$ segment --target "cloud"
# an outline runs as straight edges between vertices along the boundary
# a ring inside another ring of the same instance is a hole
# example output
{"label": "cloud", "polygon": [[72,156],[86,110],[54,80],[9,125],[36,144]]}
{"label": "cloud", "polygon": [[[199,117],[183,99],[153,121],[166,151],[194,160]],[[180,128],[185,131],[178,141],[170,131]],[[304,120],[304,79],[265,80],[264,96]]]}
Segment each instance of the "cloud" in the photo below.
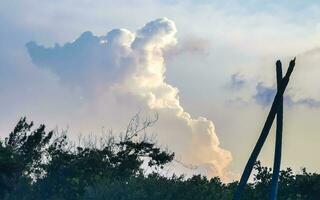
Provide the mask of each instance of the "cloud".
{"label": "cloud", "polygon": [[262,82],[261,82],[257,84],[256,89],[256,93],[253,97],[256,102],[257,103],[263,106],[267,106],[270,105],[273,101],[274,97],[276,93],[276,89],[273,89],[275,88],[265,86]]}
{"label": "cloud", "polygon": [[[255,102],[264,107],[271,105],[276,94],[276,89],[273,88],[275,87],[271,87],[265,86],[265,84],[261,82],[259,82],[256,87],[256,93],[253,97],[253,98],[255,101]],[[290,107],[292,106],[296,106],[300,105],[301,106],[305,106],[311,108],[316,108],[320,107],[320,101],[317,100],[312,98],[303,98],[295,100],[289,95],[284,95],[284,104]]]}
{"label": "cloud", "polygon": [[[100,37],[95,36],[89,31],[82,33],[80,37],[73,42],[61,46],[57,43],[54,47],[48,48],[44,47],[34,42],[30,42],[26,44],[27,49],[33,63],[40,67],[47,68],[58,75],[62,81],[70,84],[84,86],[93,85],[101,81],[106,82],[115,81],[120,75],[124,73],[127,60],[116,56],[126,56],[126,44],[131,42],[134,36],[128,36],[126,30],[113,30],[108,33],[108,35]],[[107,45],[103,42],[110,41]],[[117,54],[113,53],[117,50]]]}
{"label": "cloud", "polygon": [[165,52],[177,44],[176,35],[177,30],[174,22],[166,18],[160,18],[148,23],[134,33],[124,29],[115,29],[103,36],[95,36],[90,32],[86,32],[73,42],[49,48],[44,47],[32,42],[26,44],[29,54],[35,64],[40,67],[48,68],[60,78],[61,82],[73,87],[78,87],[89,96],[90,100],[85,106],[78,108],[96,116],[100,115],[115,120],[135,110],[140,109],[147,113],[157,112],[160,118],[155,128],[158,132],[158,139],[161,144],[167,144],[169,148],[181,156],[182,162],[199,166],[199,170],[192,173],[200,172],[210,176],[219,175],[225,180],[230,174],[228,167],[232,159],[231,153],[221,147],[213,122],[203,117],[192,117],[190,113],[185,111],[180,102],[177,88],[167,83],[164,76],[166,70],[164,56]]}
{"label": "cloud", "polygon": [[245,85],[247,81],[244,76],[239,73],[234,73],[233,75],[232,73],[231,79],[228,85],[228,88],[233,90],[237,90],[242,89]]}
{"label": "cloud", "polygon": [[168,58],[176,57],[176,56],[184,54],[191,55],[197,55],[208,56],[209,54],[210,45],[210,41],[207,39],[191,36],[187,36],[187,37],[180,41],[177,45],[165,52],[165,57]]}

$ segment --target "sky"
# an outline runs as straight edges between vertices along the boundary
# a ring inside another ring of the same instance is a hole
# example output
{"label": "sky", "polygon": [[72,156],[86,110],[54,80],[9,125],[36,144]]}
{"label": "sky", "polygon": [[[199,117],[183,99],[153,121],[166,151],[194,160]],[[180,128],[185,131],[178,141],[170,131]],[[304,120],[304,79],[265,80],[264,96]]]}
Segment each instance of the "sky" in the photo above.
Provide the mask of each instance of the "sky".
{"label": "sky", "polygon": [[[210,176],[219,176],[226,180],[237,179],[241,173],[259,135],[275,94],[275,62],[280,58],[285,71],[292,57],[297,57],[296,67],[284,97],[283,168],[290,166],[296,171],[304,167],[313,172],[320,172],[320,161],[313,156],[318,151],[320,106],[319,74],[320,54],[320,2],[289,0],[284,1],[242,0],[211,1],[205,0],[161,0],[157,1],[141,0],[119,1],[93,0],[31,0],[27,1],[3,0],[0,4],[0,71],[0,136],[5,138],[22,115],[38,124],[45,123],[48,129],[67,129],[70,137],[75,138],[79,135],[99,134],[111,129],[116,133],[123,131],[131,118],[138,113],[142,119],[152,117],[157,113],[159,117],[158,122],[148,131],[157,138],[160,145],[176,152],[177,159],[189,167],[176,165],[173,170],[180,173],[200,173]],[[274,147],[274,130],[272,130],[259,157],[263,163],[272,167]]]}

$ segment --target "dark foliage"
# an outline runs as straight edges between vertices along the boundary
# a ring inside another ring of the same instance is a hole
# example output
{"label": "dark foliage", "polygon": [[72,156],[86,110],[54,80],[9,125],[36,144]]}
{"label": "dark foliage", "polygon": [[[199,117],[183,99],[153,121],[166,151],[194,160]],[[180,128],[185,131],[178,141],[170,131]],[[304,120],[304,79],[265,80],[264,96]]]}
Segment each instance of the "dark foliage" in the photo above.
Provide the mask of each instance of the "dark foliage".
{"label": "dark foliage", "polygon": [[[181,176],[164,177],[158,174],[156,169],[161,169],[167,164],[173,161],[174,154],[160,148],[153,142],[145,136],[141,137],[147,127],[151,126],[157,120],[147,120],[143,123],[139,123],[139,117],[135,116],[129,124],[126,131],[122,135],[119,140],[112,136],[106,137],[98,144],[92,140],[76,145],[69,141],[65,134],[56,135],[52,132],[46,132],[44,124],[32,131],[33,123],[28,123],[25,118],[21,119],[9,136],[0,142],[0,199],[9,200],[30,200],[115,200],[196,200],[231,199],[238,182],[224,183],[217,177],[209,179],[199,175],[188,178]],[[320,174],[310,173],[303,169],[301,173],[295,175],[289,168],[280,172],[278,200],[296,200],[300,199],[311,200],[320,199]],[[246,184],[243,200],[268,199],[272,175],[271,168],[262,166],[258,161],[254,168],[256,172],[252,183]],[[147,175],[144,170],[147,166],[155,171]]]}

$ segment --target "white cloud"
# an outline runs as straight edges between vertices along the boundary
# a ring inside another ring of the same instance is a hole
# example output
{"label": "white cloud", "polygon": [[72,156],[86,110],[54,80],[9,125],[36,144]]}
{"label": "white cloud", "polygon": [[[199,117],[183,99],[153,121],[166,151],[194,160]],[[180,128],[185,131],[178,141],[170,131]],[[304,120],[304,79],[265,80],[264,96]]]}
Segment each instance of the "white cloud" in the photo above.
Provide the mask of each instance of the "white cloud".
{"label": "white cloud", "polygon": [[[90,98],[85,106],[79,109],[84,110],[82,114],[94,115],[93,119],[87,116],[85,122],[72,125],[83,124],[88,127],[90,123],[99,124],[92,121],[99,117],[113,121],[124,115],[130,115],[132,111],[140,109],[146,113],[158,112],[160,118],[155,128],[160,144],[166,145],[180,157],[184,163],[199,166],[199,170],[192,173],[203,173],[210,176],[220,175],[225,181],[229,175],[228,166],[233,158],[230,152],[220,147],[220,142],[215,131],[213,122],[203,117],[194,118],[181,106],[178,94],[178,89],[167,83],[165,79],[165,66],[164,53],[167,49],[176,45],[177,41],[175,35],[177,31],[174,22],[166,18],[161,18],[150,22],[134,33],[124,29],[116,29],[109,32],[106,36],[98,37],[87,33],[71,44],[67,44],[62,47],[46,48],[39,46],[34,43],[28,45],[30,54],[32,58],[38,66],[48,67],[68,83],[69,76],[77,86],[88,89],[87,85],[82,85],[81,81],[85,82],[97,79],[89,88],[95,92],[82,91]],[[112,79],[114,69],[119,69],[116,74],[122,78]],[[69,49],[74,54],[65,54]],[[87,60],[99,62],[84,62]],[[62,58],[56,55],[64,55]],[[69,61],[64,64],[64,60]]]}

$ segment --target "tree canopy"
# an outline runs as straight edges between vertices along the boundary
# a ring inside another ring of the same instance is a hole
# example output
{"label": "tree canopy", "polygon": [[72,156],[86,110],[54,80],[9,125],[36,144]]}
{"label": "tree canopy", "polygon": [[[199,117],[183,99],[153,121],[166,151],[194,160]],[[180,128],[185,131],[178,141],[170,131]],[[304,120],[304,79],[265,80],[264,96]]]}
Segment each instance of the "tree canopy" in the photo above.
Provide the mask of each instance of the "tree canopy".
{"label": "tree canopy", "polygon": [[[52,200],[96,200],[177,200],[194,200],[231,199],[238,182],[224,183],[217,177],[209,178],[199,175],[188,177],[174,175],[169,177],[161,175],[159,171],[166,165],[174,161],[174,153],[160,147],[145,134],[147,128],[156,122],[156,120],[147,120],[141,123],[136,115],[130,122],[124,133],[118,138],[111,135],[101,138],[97,141],[93,139],[77,144],[68,139],[67,134],[57,134],[52,131],[46,131],[45,125],[40,125],[37,129],[33,128],[33,122],[28,122],[25,118],[21,118],[14,129],[7,137],[0,140],[0,199],[9,200],[41,200],[45,199]],[[305,168],[299,174],[294,174],[292,169],[288,168],[280,172],[278,200],[296,200],[300,199],[311,200],[320,199],[320,175],[316,173],[309,173]],[[246,184],[245,193],[242,199],[257,199],[261,200],[268,199],[273,169],[263,166],[258,161],[254,168],[255,172],[253,182]],[[146,168],[152,169],[152,173],[146,173]]]}

